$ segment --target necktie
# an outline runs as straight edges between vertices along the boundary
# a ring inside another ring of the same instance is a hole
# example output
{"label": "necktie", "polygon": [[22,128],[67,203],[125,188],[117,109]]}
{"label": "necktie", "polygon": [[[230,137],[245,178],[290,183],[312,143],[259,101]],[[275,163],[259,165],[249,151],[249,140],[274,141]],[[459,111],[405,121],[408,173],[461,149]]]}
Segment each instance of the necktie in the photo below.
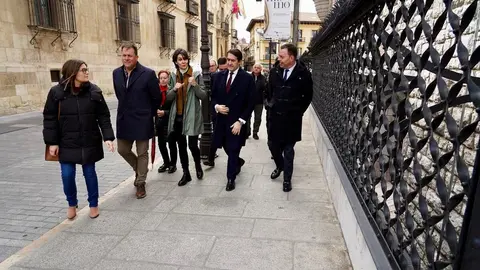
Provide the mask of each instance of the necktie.
{"label": "necktie", "polygon": [[226,87],[226,92],[229,93],[231,84],[232,82],[233,72],[230,72],[230,74]]}
{"label": "necktie", "polygon": [[283,78],[285,82],[287,79],[287,75],[289,70],[287,69],[286,69],[284,75],[284,77]]}

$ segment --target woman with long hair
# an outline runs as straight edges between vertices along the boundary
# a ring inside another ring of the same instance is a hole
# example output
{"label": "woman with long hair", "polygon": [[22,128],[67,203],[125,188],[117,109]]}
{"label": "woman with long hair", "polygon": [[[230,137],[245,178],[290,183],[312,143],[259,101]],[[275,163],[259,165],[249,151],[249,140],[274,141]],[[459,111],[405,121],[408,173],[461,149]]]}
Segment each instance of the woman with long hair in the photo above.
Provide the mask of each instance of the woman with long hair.
{"label": "woman with long hair", "polygon": [[160,90],[162,94],[162,102],[160,106],[157,111],[156,124],[157,133],[158,141],[158,146],[163,160],[163,164],[158,168],[158,172],[162,173],[168,170],[168,173],[174,173],[176,170],[176,164],[172,164],[169,155],[167,147],[168,133],[168,126],[169,106],[170,104],[166,103],[166,96],[168,89],[168,84],[170,76],[169,72],[165,70],[161,70],[158,74]]}
{"label": "woman with long hair", "polygon": [[115,138],[111,123],[109,109],[99,87],[89,82],[89,70],[86,63],[80,60],[67,60],[61,70],[62,78],[59,84],[50,89],[43,112],[44,117],[43,124],[43,136],[45,144],[49,145],[49,153],[59,159],[64,192],[68,203],[67,218],[73,220],[76,216],[76,209],[78,204],[76,182],[75,177],[77,164],[81,164],[86,183],[90,209],[89,218],[95,218],[99,216],[98,201],[98,180],[95,168],[95,163],[104,158],[102,141],[104,141],[111,152],[115,151],[113,142]]}
{"label": "woman with long hair", "polygon": [[169,139],[169,144],[172,164],[176,164],[177,156],[177,151],[176,146],[178,143],[178,150],[183,171],[183,175],[181,179],[178,183],[179,187],[185,185],[192,180],[188,167],[187,138],[188,136],[188,146],[195,162],[196,173],[197,179],[202,179],[204,174],[201,166],[200,153],[198,145],[198,135],[203,133],[203,120],[200,100],[207,97],[206,93],[203,88],[203,83],[200,72],[194,72],[190,65],[188,52],[183,49],[177,49],[173,55],[172,60],[176,68],[176,73],[172,72],[170,81],[169,90],[167,94],[167,100],[172,101],[170,112],[168,127]]}

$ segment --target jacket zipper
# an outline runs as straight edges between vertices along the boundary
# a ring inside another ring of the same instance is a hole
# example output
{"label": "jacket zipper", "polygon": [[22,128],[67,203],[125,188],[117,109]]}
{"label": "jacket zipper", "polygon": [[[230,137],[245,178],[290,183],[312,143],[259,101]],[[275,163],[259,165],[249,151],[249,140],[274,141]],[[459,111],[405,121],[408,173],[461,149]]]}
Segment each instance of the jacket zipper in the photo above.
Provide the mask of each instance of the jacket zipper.
{"label": "jacket zipper", "polygon": [[83,136],[82,125],[83,127],[81,120],[80,113],[79,102],[78,95],[76,95],[77,109],[78,113],[77,116],[80,126],[80,133],[82,145],[81,147],[82,151],[82,165],[84,162],[84,145]]}

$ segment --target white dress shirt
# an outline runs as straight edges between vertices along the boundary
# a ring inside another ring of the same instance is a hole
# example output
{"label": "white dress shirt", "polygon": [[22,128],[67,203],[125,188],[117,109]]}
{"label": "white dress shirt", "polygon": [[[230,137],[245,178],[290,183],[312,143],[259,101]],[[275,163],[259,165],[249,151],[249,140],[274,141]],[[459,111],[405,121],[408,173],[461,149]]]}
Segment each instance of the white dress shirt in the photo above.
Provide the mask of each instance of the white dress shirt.
{"label": "white dress shirt", "polygon": [[[288,72],[286,77],[287,81],[288,79],[292,73],[292,72],[294,69],[296,65],[296,62],[294,62],[294,65],[288,69]],[[282,74],[282,78],[284,78],[286,69],[284,70],[284,74]]]}
{"label": "white dress shirt", "polygon": [[[235,79],[239,69],[237,68],[238,69],[234,70],[232,75],[230,75],[231,71],[228,71],[227,75],[226,86],[228,83],[229,77],[232,76],[231,84],[229,85],[232,85]],[[243,119],[241,118],[237,119],[242,123],[242,125],[246,123],[247,122]],[[218,113],[217,106],[220,104],[216,104],[214,107],[216,112]]]}
{"label": "white dress shirt", "polygon": [[231,71],[228,71],[227,79],[226,84],[227,86],[229,78],[231,76],[232,76],[232,77],[231,86],[233,83],[235,78],[238,73],[238,69],[239,71],[238,67],[235,71],[234,70],[232,75],[231,74],[230,76]]}

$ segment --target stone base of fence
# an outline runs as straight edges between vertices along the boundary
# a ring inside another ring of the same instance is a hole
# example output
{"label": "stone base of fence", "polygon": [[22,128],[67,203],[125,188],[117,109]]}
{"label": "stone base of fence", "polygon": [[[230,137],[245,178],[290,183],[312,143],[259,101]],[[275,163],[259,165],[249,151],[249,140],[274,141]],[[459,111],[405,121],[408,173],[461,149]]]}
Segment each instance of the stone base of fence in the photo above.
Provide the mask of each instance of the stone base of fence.
{"label": "stone base of fence", "polygon": [[326,177],[332,200],[340,223],[353,268],[357,270],[363,269],[368,270],[376,269],[387,270],[392,268],[379,240],[362,207],[342,165],[324,128],[312,107],[306,112],[310,117],[306,117],[311,125],[317,152],[320,158]]}

